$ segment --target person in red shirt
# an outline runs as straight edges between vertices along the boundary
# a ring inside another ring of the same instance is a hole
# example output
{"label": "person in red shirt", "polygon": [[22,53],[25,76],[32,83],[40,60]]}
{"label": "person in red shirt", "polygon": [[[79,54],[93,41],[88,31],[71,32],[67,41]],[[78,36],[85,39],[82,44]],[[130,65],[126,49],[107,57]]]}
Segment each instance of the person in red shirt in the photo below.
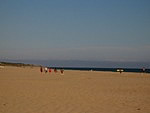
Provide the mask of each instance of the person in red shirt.
{"label": "person in red shirt", "polygon": [[53,72],[52,71],[50,67],[49,69],[49,73]]}

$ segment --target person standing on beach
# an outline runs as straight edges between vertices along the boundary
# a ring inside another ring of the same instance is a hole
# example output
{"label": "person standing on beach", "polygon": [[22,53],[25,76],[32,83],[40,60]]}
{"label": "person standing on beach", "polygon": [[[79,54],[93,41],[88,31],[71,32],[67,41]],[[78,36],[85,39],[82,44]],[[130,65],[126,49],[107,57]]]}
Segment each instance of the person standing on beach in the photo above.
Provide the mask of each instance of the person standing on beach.
{"label": "person standing on beach", "polygon": [[64,70],[62,69],[60,71],[62,76],[63,74],[64,76]]}
{"label": "person standing on beach", "polygon": [[57,73],[57,69],[55,67],[54,72]]}
{"label": "person standing on beach", "polygon": [[45,69],[45,73],[49,72],[48,71],[48,68],[47,67],[43,68]]}
{"label": "person standing on beach", "polygon": [[53,72],[52,71],[50,67],[49,69],[49,73]]}
{"label": "person standing on beach", "polygon": [[146,70],[144,66],[142,69],[143,73],[145,73],[145,69]]}
{"label": "person standing on beach", "polygon": [[40,71],[42,74],[43,70],[42,67],[40,67]]}

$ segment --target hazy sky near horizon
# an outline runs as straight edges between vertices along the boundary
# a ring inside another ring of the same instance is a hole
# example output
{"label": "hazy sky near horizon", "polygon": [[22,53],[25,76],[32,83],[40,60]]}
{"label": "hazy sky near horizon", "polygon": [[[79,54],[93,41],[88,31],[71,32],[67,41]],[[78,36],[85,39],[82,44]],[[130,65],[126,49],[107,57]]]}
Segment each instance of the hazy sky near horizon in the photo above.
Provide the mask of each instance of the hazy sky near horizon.
{"label": "hazy sky near horizon", "polygon": [[48,60],[78,60],[101,61],[150,61],[150,0],[0,0],[0,59],[11,59]]}

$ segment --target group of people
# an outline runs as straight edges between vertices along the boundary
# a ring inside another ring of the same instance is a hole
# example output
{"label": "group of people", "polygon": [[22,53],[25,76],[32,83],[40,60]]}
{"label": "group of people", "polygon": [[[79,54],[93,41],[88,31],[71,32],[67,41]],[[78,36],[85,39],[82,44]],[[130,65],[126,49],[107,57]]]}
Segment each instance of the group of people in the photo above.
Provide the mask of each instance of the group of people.
{"label": "group of people", "polygon": [[[47,73],[47,72],[51,73],[52,72],[52,68],[42,67],[40,67],[40,72],[43,73],[43,72]],[[60,69],[60,73],[63,74],[64,74],[64,70],[62,69]],[[57,73],[59,71],[55,68],[54,67],[54,72]]]}

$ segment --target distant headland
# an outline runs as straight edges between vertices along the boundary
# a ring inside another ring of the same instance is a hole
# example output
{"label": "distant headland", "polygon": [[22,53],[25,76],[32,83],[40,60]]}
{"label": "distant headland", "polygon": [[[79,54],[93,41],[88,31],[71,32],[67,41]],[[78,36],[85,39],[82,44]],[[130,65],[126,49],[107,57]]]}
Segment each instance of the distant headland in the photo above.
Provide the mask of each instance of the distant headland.
{"label": "distant headland", "polygon": [[27,66],[36,67],[41,65],[28,64],[22,63],[18,63],[6,62],[0,62],[0,66],[11,66],[22,67]]}

